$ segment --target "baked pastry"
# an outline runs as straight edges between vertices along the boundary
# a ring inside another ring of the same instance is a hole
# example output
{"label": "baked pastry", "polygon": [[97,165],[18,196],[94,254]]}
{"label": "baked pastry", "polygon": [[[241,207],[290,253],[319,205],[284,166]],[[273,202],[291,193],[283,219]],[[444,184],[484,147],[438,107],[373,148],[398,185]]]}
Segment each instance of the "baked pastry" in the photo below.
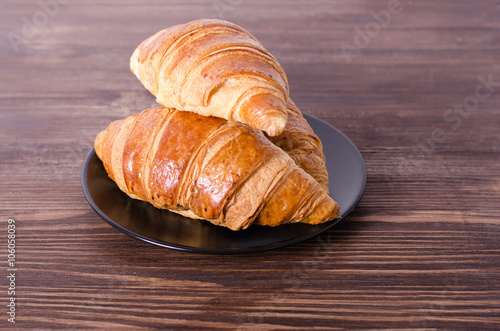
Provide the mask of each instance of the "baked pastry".
{"label": "baked pastry", "polygon": [[300,111],[290,98],[287,105],[288,119],[285,129],[280,135],[273,137],[268,137],[273,143],[285,151],[296,163],[300,167],[320,183],[324,189],[328,191],[329,179],[326,167],[326,162],[321,141],[310,126]]}
{"label": "baked pastry", "polygon": [[297,222],[317,224],[339,217],[339,206],[317,182],[303,170],[282,150],[270,142],[261,131],[253,129],[246,125],[214,117],[209,117],[165,107],[146,109],[140,113],[112,123],[95,138],[95,149],[107,172],[121,190],[133,198],[147,201],[158,208],[165,208],[188,217],[206,219],[214,224],[224,226],[234,230],[244,229],[253,224],[272,226]]}
{"label": "baked pastry", "polygon": [[287,122],[286,104],[289,97],[289,88],[287,78],[283,69],[275,58],[246,30],[230,22],[214,19],[201,19],[169,28],[161,31],[143,41],[134,51],[130,61],[131,70],[148,90],[157,97],[157,102],[167,107],[194,112],[202,115],[219,117],[232,121],[237,121],[248,124],[253,128],[265,131],[270,136],[276,136],[282,132]]}

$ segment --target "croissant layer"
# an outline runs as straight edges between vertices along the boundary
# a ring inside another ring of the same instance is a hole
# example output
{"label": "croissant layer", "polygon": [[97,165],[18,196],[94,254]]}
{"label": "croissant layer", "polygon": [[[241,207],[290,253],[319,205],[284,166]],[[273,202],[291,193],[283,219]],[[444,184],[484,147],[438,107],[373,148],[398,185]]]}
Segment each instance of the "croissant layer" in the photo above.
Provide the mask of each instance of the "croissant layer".
{"label": "croissant layer", "polygon": [[233,230],[245,229],[253,223],[268,226],[297,222],[317,224],[339,217],[339,207],[318,182],[303,170],[282,150],[269,141],[262,132],[241,124],[214,117],[206,117],[194,113],[162,107],[142,111],[138,114],[113,123],[96,137],[95,149],[108,174],[116,183],[120,189],[133,198],[147,201],[158,208],[165,208],[192,218],[205,219],[217,225],[225,226]]}
{"label": "croissant layer", "polygon": [[326,166],[326,160],[323,151],[323,147],[321,141],[310,126],[298,108],[290,98],[287,105],[288,117],[288,121],[284,130],[279,136],[269,137],[270,141],[283,150],[296,162],[296,164],[304,170],[320,183],[325,190],[328,190],[329,182],[329,178]]}
{"label": "croissant layer", "polygon": [[287,121],[286,103],[289,97],[289,90],[287,78],[283,69],[278,62],[249,32],[230,22],[214,19],[201,19],[169,28],[161,31],[143,41],[132,54],[130,62],[131,70],[149,91],[156,96],[158,102],[165,106],[194,112],[207,116],[216,116],[232,121],[247,123],[253,128],[265,131],[270,136],[279,135],[283,130]]}

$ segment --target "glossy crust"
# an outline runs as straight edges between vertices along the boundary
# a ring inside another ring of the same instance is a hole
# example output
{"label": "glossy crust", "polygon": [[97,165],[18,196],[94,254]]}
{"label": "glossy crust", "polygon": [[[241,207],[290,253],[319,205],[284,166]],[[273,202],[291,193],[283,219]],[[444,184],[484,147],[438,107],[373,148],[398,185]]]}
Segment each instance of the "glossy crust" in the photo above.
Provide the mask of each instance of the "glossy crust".
{"label": "glossy crust", "polygon": [[281,224],[298,222],[317,224],[339,217],[339,206],[316,181],[296,164],[286,153],[272,143],[259,131],[242,124],[230,122],[219,118],[202,116],[195,113],[160,107],[143,111],[138,114],[113,123],[96,137],[95,149],[110,177],[115,181],[119,188],[131,197],[147,201],[159,208],[165,208],[189,217],[205,219],[217,225],[225,226],[233,230],[245,229],[253,223],[261,225],[275,226]]}
{"label": "glossy crust", "polygon": [[285,72],[278,62],[252,35],[237,25],[226,21],[214,19],[202,19],[179,25],[161,31],[143,41],[132,54],[130,62],[131,70],[149,91],[156,96],[158,103],[168,107],[190,111],[207,116],[214,116],[249,124],[253,128],[265,131],[269,136],[275,136],[281,133],[286,125],[287,117],[286,103],[289,97],[289,88]]}
{"label": "glossy crust", "polygon": [[304,170],[320,183],[325,190],[328,190],[329,180],[325,162],[326,162],[321,141],[314,132],[293,101],[290,99],[287,105],[288,117],[288,121],[282,134],[274,137],[268,137],[272,142],[286,152],[296,163],[300,167]]}

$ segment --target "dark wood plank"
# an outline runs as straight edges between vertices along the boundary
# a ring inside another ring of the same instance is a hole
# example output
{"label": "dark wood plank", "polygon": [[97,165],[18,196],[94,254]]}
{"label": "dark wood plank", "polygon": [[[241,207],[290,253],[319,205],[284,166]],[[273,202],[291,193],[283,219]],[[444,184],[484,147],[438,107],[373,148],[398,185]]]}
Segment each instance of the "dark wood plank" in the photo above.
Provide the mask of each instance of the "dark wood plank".
{"label": "dark wood plank", "polygon": [[[0,217],[4,230],[0,243],[7,246],[7,219],[16,220],[16,326],[23,328],[108,328],[283,329],[343,328],[492,330],[500,328],[500,120],[500,1],[403,1],[384,26],[377,28],[372,14],[388,10],[388,1],[172,1],[69,2],[54,7],[54,0],[41,0],[52,5],[44,10],[38,1],[5,1],[0,3],[0,112]],[[320,236],[292,246],[269,252],[239,256],[196,255],[168,250],[142,243],[111,228],[93,212],[83,196],[80,180],[81,167],[96,134],[115,119],[122,118],[154,104],[154,99],[128,70],[129,55],[141,40],[160,29],[202,17],[226,18],[248,29],[276,56],[287,72],[293,97],[302,110],[328,121],[347,135],[361,149],[368,171],[368,184],[362,201],[347,219]],[[363,30],[368,23],[373,29],[366,45],[358,41],[357,52],[347,58],[340,45],[356,45],[356,26]],[[460,113],[453,107],[474,99],[477,87],[490,77],[492,85],[481,90],[485,98]],[[5,308],[0,328],[7,328],[7,280],[0,298]],[[13,33],[24,39],[13,48]],[[26,22],[39,22],[31,34],[28,26]],[[6,262],[2,274],[8,275]]]}

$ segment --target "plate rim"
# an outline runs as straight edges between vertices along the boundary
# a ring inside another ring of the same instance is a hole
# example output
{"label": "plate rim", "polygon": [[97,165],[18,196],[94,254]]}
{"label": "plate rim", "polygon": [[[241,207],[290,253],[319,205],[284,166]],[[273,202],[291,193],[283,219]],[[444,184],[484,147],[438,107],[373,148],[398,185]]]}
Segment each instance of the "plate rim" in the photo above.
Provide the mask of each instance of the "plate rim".
{"label": "plate rim", "polygon": [[363,173],[362,184],[362,188],[351,207],[343,213],[344,217],[339,217],[326,223],[318,230],[300,237],[273,244],[262,246],[257,246],[243,249],[239,248],[217,249],[212,249],[189,246],[162,241],[150,238],[126,228],[112,219],[98,207],[89,190],[87,178],[89,165],[93,156],[96,155],[95,148],[92,147],[85,158],[81,173],[81,183],[82,189],[87,201],[96,214],[114,228],[122,232],[131,237],[159,247],[171,249],[184,252],[203,254],[224,255],[247,254],[272,250],[296,244],[303,241],[307,240],[320,234],[336,225],[350,214],[358,204],[365,192],[367,180],[367,174],[365,162],[360,152],[351,140],[342,132],[329,123],[307,113],[302,113],[309,123],[309,118],[320,122],[339,134],[351,145],[352,149],[360,159]]}

